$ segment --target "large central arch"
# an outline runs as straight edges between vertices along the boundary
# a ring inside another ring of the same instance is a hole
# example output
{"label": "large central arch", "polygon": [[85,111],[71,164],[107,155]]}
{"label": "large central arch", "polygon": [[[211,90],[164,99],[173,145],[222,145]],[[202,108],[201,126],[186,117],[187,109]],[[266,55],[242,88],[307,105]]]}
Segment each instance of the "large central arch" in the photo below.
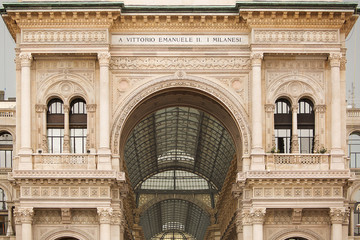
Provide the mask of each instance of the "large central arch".
{"label": "large central arch", "polygon": [[[114,120],[111,131],[111,146],[113,155],[120,155],[120,159],[124,159],[121,155],[123,149],[128,135],[137,122],[141,119],[140,114],[144,117],[152,111],[168,106],[173,106],[180,103],[177,98],[171,98],[172,102],[157,101],[162,94],[171,92],[175,94],[180,88],[183,93],[191,93],[195,96],[201,97],[205,100],[209,100],[222,111],[222,114],[211,112],[211,108],[207,107],[207,111],[212,115],[218,118],[230,132],[236,145],[236,149],[238,160],[249,155],[251,146],[250,132],[248,114],[245,109],[244,104],[235,92],[229,90],[220,84],[204,78],[186,75],[186,79],[176,74],[148,81],[132,91],[119,105],[115,110],[113,117]],[[206,108],[206,102],[183,101],[187,99],[182,98],[182,105],[191,106],[202,109]]]}
{"label": "large central arch", "polygon": [[[173,172],[174,176],[178,174],[192,178],[198,182],[207,182],[209,187],[205,189],[201,189],[202,193],[209,194],[212,203],[209,210],[192,200],[188,201],[180,195],[189,193],[186,189],[177,197],[165,199],[152,203],[140,212],[141,226],[147,226],[147,222],[151,223],[156,222],[154,217],[163,218],[155,225],[149,225],[144,231],[147,239],[168,229],[164,229],[164,220],[173,225],[174,219],[167,220],[166,215],[159,213],[162,208],[167,211],[179,210],[181,205],[185,212],[178,215],[186,218],[186,227],[172,230],[183,231],[192,235],[198,235],[199,240],[203,238],[206,230],[210,223],[210,217],[215,207],[215,201],[214,194],[219,194],[230,166],[230,161],[237,162],[236,167],[241,171],[241,158],[249,153],[249,129],[247,123],[247,115],[241,103],[233,94],[222,86],[209,80],[194,78],[188,80],[170,77],[156,80],[148,85],[132,92],[116,111],[114,124],[112,130],[112,143],[113,153],[118,154],[121,162],[121,170],[126,171],[137,199],[142,194],[150,192],[143,186],[150,181],[158,183],[160,178],[168,178],[167,174]],[[207,223],[202,227],[199,235],[196,230],[191,230],[191,220],[195,211],[190,209],[198,209],[202,216],[208,215],[202,221]],[[179,191],[175,188],[165,190],[177,195]],[[172,123],[173,116],[177,116],[177,120],[183,123]],[[155,189],[156,194],[166,194],[159,189]],[[171,140],[163,140],[172,136],[177,136]],[[174,183],[180,179],[174,177]],[[187,142],[179,147],[180,142]],[[167,157],[166,163],[161,159]],[[171,146],[164,148],[164,144]],[[209,152],[217,152],[210,155]],[[137,208],[139,203],[136,199]],[[167,207],[173,205],[178,207]],[[172,144],[176,145],[175,149]]]}

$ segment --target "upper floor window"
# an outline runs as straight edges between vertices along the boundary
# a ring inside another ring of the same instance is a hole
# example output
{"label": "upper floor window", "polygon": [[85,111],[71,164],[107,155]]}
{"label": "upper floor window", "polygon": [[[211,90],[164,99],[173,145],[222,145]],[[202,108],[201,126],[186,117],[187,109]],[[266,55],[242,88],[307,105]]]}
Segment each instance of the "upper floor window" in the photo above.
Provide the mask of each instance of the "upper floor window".
{"label": "upper floor window", "polygon": [[310,100],[306,99],[302,99],[299,101],[298,108],[297,120],[298,124],[297,129],[298,129],[299,149],[300,153],[313,153],[314,149],[313,150],[314,144],[315,122],[315,118],[313,104]]}
{"label": "upper floor window", "polygon": [[87,117],[86,104],[84,100],[82,99],[76,99],[71,102],[70,109],[70,138],[71,152],[74,153],[85,153],[86,151],[86,147],[87,125]]}
{"label": "upper floor window", "polygon": [[292,121],[292,117],[291,106],[289,101],[285,99],[278,99],[275,104],[274,125],[274,129],[276,149],[281,153],[290,153],[291,149],[291,139]]}
{"label": "upper floor window", "polygon": [[349,136],[348,147],[348,152],[350,159],[350,168],[360,168],[360,134],[358,133],[354,133]]}
{"label": "upper floor window", "polygon": [[12,168],[12,162],[13,144],[13,138],[11,134],[7,132],[3,132],[1,133],[0,134],[0,168]]}
{"label": "upper floor window", "polygon": [[57,99],[53,99],[48,103],[47,120],[47,132],[48,148],[48,152],[51,153],[61,153],[63,150],[64,127],[64,106],[62,100],[55,98]]}

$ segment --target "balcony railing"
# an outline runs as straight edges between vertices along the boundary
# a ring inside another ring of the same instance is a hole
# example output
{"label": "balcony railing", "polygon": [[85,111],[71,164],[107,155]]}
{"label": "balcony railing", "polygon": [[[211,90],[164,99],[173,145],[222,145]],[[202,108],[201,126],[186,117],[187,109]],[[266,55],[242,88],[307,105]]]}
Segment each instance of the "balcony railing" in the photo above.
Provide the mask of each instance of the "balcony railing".
{"label": "balcony railing", "polygon": [[351,118],[354,117],[360,117],[360,109],[358,108],[349,108],[351,109],[347,109],[347,117]]}
{"label": "balcony railing", "polygon": [[266,166],[268,170],[325,170],[329,170],[329,158],[330,160],[329,154],[266,154]]}
{"label": "balcony railing", "polygon": [[89,169],[96,169],[96,155],[82,154],[67,154],[34,154],[34,169]]}

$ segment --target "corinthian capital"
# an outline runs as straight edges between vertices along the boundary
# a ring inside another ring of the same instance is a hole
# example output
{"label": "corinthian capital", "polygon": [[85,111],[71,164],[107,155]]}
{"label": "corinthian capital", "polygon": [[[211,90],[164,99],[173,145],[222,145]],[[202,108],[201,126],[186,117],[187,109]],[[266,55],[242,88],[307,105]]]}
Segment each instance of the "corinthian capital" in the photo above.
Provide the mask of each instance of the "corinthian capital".
{"label": "corinthian capital", "polygon": [[331,222],[334,224],[342,224],[343,222],[343,221],[345,214],[345,208],[343,207],[339,208],[330,208],[330,214]]}
{"label": "corinthian capital", "polygon": [[30,67],[31,65],[32,57],[31,53],[25,52],[23,52],[19,54],[19,56],[20,62],[22,67]]}
{"label": "corinthian capital", "polygon": [[100,224],[110,224],[113,213],[113,209],[110,207],[98,207],[97,210],[97,214],[98,212]]}
{"label": "corinthian capital", "polygon": [[250,213],[253,223],[261,223],[261,225],[264,221],[265,220],[266,208],[252,208],[250,211]]}
{"label": "corinthian capital", "polygon": [[110,61],[111,56],[109,52],[102,52],[98,53],[98,58],[100,66],[108,66]]}
{"label": "corinthian capital", "polygon": [[340,67],[341,60],[342,58],[342,54],[340,53],[330,53],[329,56],[330,66],[333,67]]}
{"label": "corinthian capital", "polygon": [[34,214],[34,211],[32,207],[20,207],[15,209],[14,214],[16,221],[18,221],[22,223],[32,223]]}
{"label": "corinthian capital", "polygon": [[261,62],[263,58],[263,53],[259,52],[253,52],[252,54],[251,52],[250,59],[252,60],[251,64],[252,62],[252,66],[257,65],[261,65]]}

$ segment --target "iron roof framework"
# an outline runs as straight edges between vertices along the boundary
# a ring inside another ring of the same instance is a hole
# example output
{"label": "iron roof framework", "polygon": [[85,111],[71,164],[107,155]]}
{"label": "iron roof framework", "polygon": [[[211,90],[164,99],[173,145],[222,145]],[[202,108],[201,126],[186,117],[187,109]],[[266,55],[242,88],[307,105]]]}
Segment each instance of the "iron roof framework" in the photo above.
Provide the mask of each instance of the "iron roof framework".
{"label": "iron roof framework", "polygon": [[[229,132],[216,118],[205,112],[194,108],[186,107],[168,107],[152,113],[140,121],[131,132],[125,146],[124,156],[130,181],[138,199],[141,194],[147,193],[166,194],[170,193],[181,194],[209,194],[212,199],[212,207],[214,207],[214,194],[218,193],[221,189],[231,162],[235,154],[235,146]],[[155,237],[170,232],[179,236],[184,236],[184,239],[203,239],[207,228],[210,223],[210,214],[194,203],[179,199],[172,199],[159,202],[148,208],[141,214],[140,221],[144,231],[146,239],[159,239]],[[191,238],[179,233],[191,234]]]}

